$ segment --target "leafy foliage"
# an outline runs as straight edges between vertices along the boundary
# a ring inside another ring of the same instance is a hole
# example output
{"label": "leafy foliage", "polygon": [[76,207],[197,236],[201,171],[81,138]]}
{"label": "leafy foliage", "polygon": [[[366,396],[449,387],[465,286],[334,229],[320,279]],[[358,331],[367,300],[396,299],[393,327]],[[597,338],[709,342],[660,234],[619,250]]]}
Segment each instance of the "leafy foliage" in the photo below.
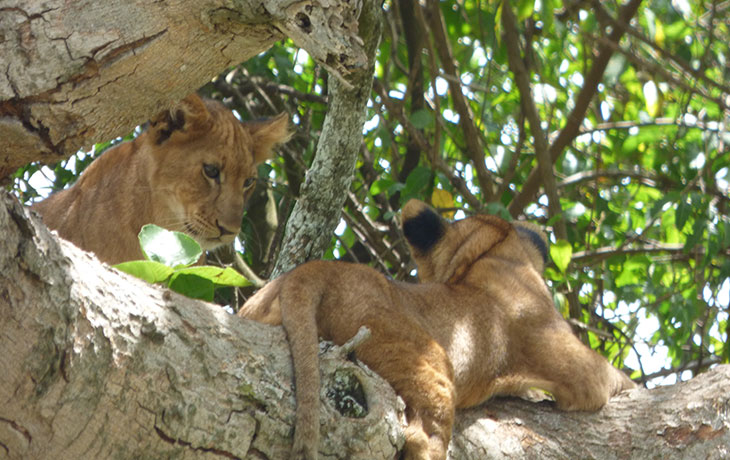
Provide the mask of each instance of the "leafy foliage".
{"label": "leafy foliage", "polygon": [[202,250],[196,241],[184,234],[166,230],[158,226],[149,224],[143,227],[139,235],[140,244],[147,260],[125,262],[115,265],[115,268],[142,279],[150,283],[162,283],[172,290],[192,298],[214,301],[215,288],[225,286],[245,287],[251,283],[230,267],[202,266],[192,266],[201,258]]}
{"label": "leafy foliage", "polygon": [[[327,257],[367,263],[397,279],[411,279],[413,268],[398,225],[398,209],[413,196],[430,201],[450,218],[482,211],[539,222],[550,232],[553,263],[545,272],[558,306],[592,346],[619,366],[627,364],[639,379],[699,372],[715,362],[729,362],[728,329],[730,278],[730,173],[728,87],[728,8],[724,3],[659,0],[648,2],[570,2],[555,0],[509,2],[458,0],[454,2],[395,0],[384,3],[386,28],[377,57],[376,76],[357,171]],[[267,278],[274,263],[281,232],[314,154],[327,109],[327,74],[302,51],[285,42],[222,74],[201,91],[224,102],[248,119],[289,111],[298,133],[269,164],[259,169],[260,182],[241,229],[242,258],[263,278]],[[37,194],[26,181],[39,167],[33,164],[17,173],[17,186],[28,200]],[[54,189],[64,185],[81,170],[55,167]]]}

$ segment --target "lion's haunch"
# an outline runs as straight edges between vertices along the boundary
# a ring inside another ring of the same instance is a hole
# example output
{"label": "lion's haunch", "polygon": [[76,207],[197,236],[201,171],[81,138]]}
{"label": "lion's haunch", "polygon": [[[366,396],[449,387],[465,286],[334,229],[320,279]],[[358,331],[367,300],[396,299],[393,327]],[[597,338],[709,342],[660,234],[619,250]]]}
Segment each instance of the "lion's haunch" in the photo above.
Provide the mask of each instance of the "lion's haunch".
{"label": "lion's haunch", "polygon": [[289,139],[288,120],[284,113],[271,120],[240,123],[228,109],[216,101],[204,100],[193,93],[171,110],[163,112],[150,122],[149,129],[130,142],[123,143],[107,151],[90,165],[72,187],[57,193],[33,206],[49,228],[56,230],[60,236],[87,250],[94,252],[100,260],[111,264],[143,258],[137,237],[142,226],[149,223],[190,235],[206,250],[232,242],[240,228],[245,198],[255,185],[256,165],[269,157],[273,147]]}

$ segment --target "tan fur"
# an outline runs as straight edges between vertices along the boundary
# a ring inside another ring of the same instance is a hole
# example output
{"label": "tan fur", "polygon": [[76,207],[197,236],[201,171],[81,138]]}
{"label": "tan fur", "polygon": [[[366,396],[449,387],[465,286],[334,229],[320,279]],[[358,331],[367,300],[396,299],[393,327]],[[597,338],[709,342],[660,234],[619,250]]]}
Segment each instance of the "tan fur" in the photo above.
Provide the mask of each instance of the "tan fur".
{"label": "tan fur", "polygon": [[272,324],[284,324],[293,357],[297,400],[296,425],[292,458],[313,459],[317,458],[319,401],[318,336],[342,345],[363,325],[369,327],[373,336],[356,350],[357,357],[385,378],[406,402],[407,421],[405,459],[445,459],[456,408],[474,406],[495,395],[522,395],[535,386],[553,393],[559,409],[598,411],[612,395],[635,386],[625,375],[610,365],[605,359],[583,345],[571,332],[570,327],[557,311],[542,276],[543,254],[547,247],[543,233],[528,224],[507,222],[495,216],[478,215],[449,224],[422,202],[411,200],[402,211],[405,233],[418,266],[420,285],[392,281],[367,266],[335,262],[316,261],[302,265],[265,286],[243,306],[238,315]]}
{"label": "tan fur", "polygon": [[[137,236],[142,226],[150,223],[191,235],[205,251],[232,242],[240,229],[245,197],[252,191],[256,176],[256,165],[269,157],[273,147],[289,138],[288,121],[284,113],[268,121],[240,123],[221,103],[202,99],[193,93],[171,110],[163,112],[151,121],[149,129],[130,142],[123,143],[107,151],[86,169],[74,186],[55,194],[33,206],[49,228],[57,230],[60,236],[97,255],[99,259],[110,264],[143,258]],[[215,179],[204,171],[204,165],[214,166],[219,172]]]}

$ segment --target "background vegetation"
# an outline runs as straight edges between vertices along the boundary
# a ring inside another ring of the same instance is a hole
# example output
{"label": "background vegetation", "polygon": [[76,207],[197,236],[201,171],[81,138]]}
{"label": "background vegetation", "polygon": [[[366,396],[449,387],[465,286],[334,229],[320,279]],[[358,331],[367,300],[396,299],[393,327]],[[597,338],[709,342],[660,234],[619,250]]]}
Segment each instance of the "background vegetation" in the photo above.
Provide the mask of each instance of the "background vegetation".
{"label": "background vegetation", "polygon": [[[367,263],[397,279],[413,278],[413,267],[398,224],[398,209],[411,197],[429,201],[451,219],[481,211],[537,222],[546,228],[552,242],[552,263],[545,273],[559,307],[586,341],[620,367],[631,368],[633,377],[646,382],[664,376],[688,377],[717,362],[730,362],[728,335],[730,257],[729,182],[730,68],[728,2],[676,0],[632,1],[514,1],[506,9],[493,0],[424,1],[390,0],[384,3],[386,25],[380,50],[357,171],[327,257]],[[258,187],[242,226],[238,251],[259,276],[266,280],[273,266],[284,226],[312,158],[327,108],[328,73],[288,42],[284,42],[218,77],[200,92],[221,100],[247,120],[288,111],[298,131],[276,159],[260,169]],[[28,202],[38,197],[37,173],[47,175],[57,190],[69,183],[108,145],[97,145],[90,151],[40,173],[40,165],[30,165],[16,172],[15,190]],[[238,305],[250,291],[238,290],[220,300]]]}

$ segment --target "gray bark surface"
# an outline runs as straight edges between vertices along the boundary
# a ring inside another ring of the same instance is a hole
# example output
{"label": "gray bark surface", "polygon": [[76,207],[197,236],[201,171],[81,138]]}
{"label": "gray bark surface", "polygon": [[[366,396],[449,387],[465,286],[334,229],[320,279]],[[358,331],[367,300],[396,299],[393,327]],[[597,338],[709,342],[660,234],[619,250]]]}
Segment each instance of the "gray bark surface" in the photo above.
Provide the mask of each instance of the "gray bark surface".
{"label": "gray bark surface", "polygon": [[608,460],[631,459],[637,460],[656,459],[696,459],[717,460],[730,458],[730,365],[722,365],[683,383],[651,389],[638,389],[626,392],[614,398],[598,413],[568,413],[559,411],[550,403],[530,403],[515,399],[495,400],[481,407],[459,412],[450,451],[452,459],[586,459]]}
{"label": "gray bark surface", "polygon": [[[0,458],[17,459],[164,458],[215,458],[286,459],[291,442],[294,405],[290,356],[283,329],[250,322],[228,314],[217,306],[187,299],[132,278],[98,263],[93,256],[53,237],[36,219],[28,220],[28,211],[4,191],[0,197],[0,298],[0,442]],[[730,366],[723,365],[682,384],[650,390],[640,389],[618,396],[597,414],[559,412],[549,403],[533,403],[512,399],[498,399],[470,410],[458,411],[450,459],[642,459],[728,458],[730,442]],[[335,346],[322,354],[322,398],[320,459],[394,459],[403,441],[402,402],[396,399],[391,388],[373,373],[344,359]],[[365,416],[341,415],[333,401],[352,401],[352,375],[361,383],[369,407]]]}
{"label": "gray bark surface", "polygon": [[[3,192],[0,202],[0,274],[0,380],[0,458],[21,459],[180,458],[220,458],[285,459],[290,448],[294,410],[291,362],[283,329],[237,318],[218,306],[188,299],[129,277],[99,263],[95,258],[64,241],[55,240],[42,225],[26,220],[29,211]],[[393,458],[402,440],[401,408],[388,384],[371,372],[343,359],[335,348],[323,355],[322,458],[343,459]],[[332,402],[350,397],[346,384],[353,377],[361,383],[367,397],[368,413],[360,418],[342,416]]]}
{"label": "gray bark surface", "polygon": [[[187,299],[128,277],[98,263],[94,257],[52,237],[15,199],[0,191],[0,459],[217,458],[286,459],[291,440],[294,411],[290,355],[283,330],[229,316],[220,307]],[[357,13],[376,4],[327,0],[312,1],[180,0],[154,2],[30,0],[0,0],[0,178],[31,160],[56,161],[71,155],[78,147],[120,135],[191,92],[222,70],[262,51],[286,34],[342,79],[332,83],[332,104],[320,151],[292,221],[292,263],[315,257],[329,241],[348,187],[361,129],[371,72],[366,61],[372,42],[358,38]],[[640,389],[618,397],[597,414],[558,412],[551,404],[499,399],[458,414],[449,456],[453,459],[524,458],[639,459],[730,458],[730,366],[720,366],[690,381],[649,391]],[[322,354],[321,458],[395,459],[403,441],[402,406],[388,385],[370,371],[348,361],[333,347]],[[362,384],[369,409],[359,418],[351,382]],[[355,407],[344,416],[335,407],[344,401]],[[335,177],[343,180],[325,192],[323,184]],[[315,204],[319,192],[328,197]]]}
{"label": "gray bark surface", "polygon": [[331,79],[329,83],[329,105],[313,163],[307,172],[305,181],[301,188],[301,194],[289,218],[278,258],[271,279],[309,260],[321,259],[330,244],[333,233],[340,220],[341,211],[349,190],[362,141],[362,131],[366,114],[366,107],[372,88],[376,50],[380,41],[382,25],[382,11],[375,2],[366,2],[362,11],[359,27],[369,64],[352,72],[346,83]]}
{"label": "gray bark surface", "polygon": [[360,2],[277,0],[256,1],[246,0],[177,0],[157,2],[36,0],[1,0],[0,5],[0,127],[0,179],[30,161],[55,162],[66,158],[82,147],[128,133],[135,127],[203,85],[226,68],[238,64],[267,49],[276,41],[288,35],[339,78],[365,66],[366,60],[356,31]]}

